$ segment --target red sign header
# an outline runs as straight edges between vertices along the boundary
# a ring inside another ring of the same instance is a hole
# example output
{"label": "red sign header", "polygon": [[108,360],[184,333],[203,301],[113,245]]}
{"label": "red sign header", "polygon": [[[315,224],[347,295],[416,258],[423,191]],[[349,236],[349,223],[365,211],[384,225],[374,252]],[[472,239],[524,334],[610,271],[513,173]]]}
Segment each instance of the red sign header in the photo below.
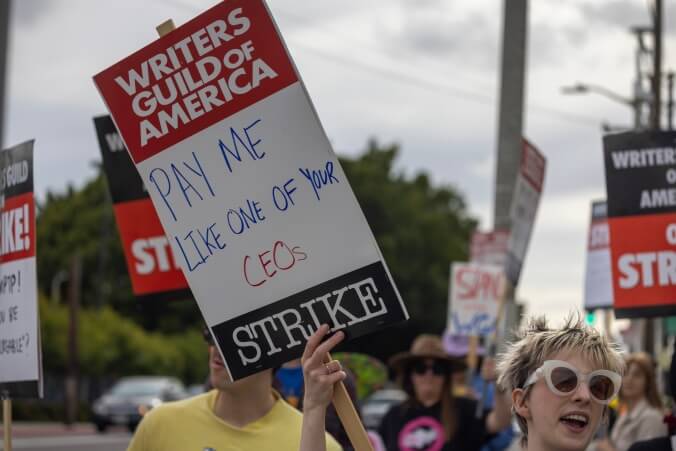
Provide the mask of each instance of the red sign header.
{"label": "red sign header", "polygon": [[264,4],[259,0],[229,0],[220,3],[203,14],[138,51],[95,76],[94,80],[112,115],[136,164],[245,108],[298,81],[296,73]]}

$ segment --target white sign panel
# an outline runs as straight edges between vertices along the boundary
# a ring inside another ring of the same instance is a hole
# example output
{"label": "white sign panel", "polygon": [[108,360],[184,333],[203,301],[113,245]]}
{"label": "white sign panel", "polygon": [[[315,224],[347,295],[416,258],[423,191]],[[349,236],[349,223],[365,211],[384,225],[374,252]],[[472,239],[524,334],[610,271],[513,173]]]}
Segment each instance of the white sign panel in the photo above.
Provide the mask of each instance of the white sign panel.
{"label": "white sign panel", "polygon": [[475,231],[472,236],[470,244],[470,261],[476,263],[489,264],[504,267],[506,263],[507,249],[509,238],[509,230],[496,230],[491,232],[483,232]]}
{"label": "white sign panel", "polygon": [[349,337],[356,337],[408,318],[373,236],[264,3],[259,0],[232,0],[220,3],[198,17],[94,77],[148,191],[180,265],[234,379],[240,378],[300,356],[307,338],[324,322],[334,331],[344,329]]}
{"label": "white sign panel", "polygon": [[33,142],[30,141],[0,152],[0,391],[7,391],[11,397],[42,397],[42,375],[38,309],[37,304],[37,288],[35,241],[35,205],[33,193]]}
{"label": "white sign panel", "polygon": [[605,201],[598,201],[592,203],[592,212],[587,247],[587,253],[585,283],[585,294],[584,307],[589,310],[599,308],[612,308],[613,302],[609,226],[607,220],[607,206]]}
{"label": "white sign panel", "polygon": [[502,266],[471,263],[452,263],[449,298],[449,309],[447,327],[452,334],[468,336],[487,336],[495,330],[497,316],[500,299],[504,289],[504,270]]}
{"label": "white sign panel", "polygon": [[512,204],[510,212],[511,226],[508,245],[508,259],[506,269],[506,275],[513,285],[517,285],[532,232],[544,181],[546,162],[544,157],[531,143],[524,139],[523,144],[520,170],[512,200]]}

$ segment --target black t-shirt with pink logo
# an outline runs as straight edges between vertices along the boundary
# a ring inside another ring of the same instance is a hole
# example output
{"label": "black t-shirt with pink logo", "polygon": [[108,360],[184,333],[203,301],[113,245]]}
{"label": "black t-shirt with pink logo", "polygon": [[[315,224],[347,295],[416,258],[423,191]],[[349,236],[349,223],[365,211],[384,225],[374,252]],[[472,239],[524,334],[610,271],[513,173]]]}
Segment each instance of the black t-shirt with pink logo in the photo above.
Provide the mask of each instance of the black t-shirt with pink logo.
{"label": "black t-shirt with pink logo", "polygon": [[449,442],[444,440],[444,430],[441,420],[441,404],[438,403],[430,407],[426,407],[405,402],[390,409],[383,419],[378,432],[382,439],[387,451],[479,451],[486,437],[485,424],[485,417],[475,418],[476,401],[466,398],[459,397],[454,400],[458,424],[455,435]]}

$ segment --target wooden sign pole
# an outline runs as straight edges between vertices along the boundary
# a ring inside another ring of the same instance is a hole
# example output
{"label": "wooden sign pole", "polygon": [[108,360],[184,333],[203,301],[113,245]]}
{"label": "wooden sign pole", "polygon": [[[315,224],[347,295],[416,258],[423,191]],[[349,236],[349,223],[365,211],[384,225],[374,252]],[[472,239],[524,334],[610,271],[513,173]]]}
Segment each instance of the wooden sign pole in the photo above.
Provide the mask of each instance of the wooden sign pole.
{"label": "wooden sign pole", "polygon": [[[368,436],[352,401],[342,380],[334,386],[334,392],[332,401],[343,426],[352,444],[355,451],[373,451]],[[161,38],[176,28],[172,19],[169,19],[156,27],[156,30]],[[329,354],[327,362],[331,360]]]}
{"label": "wooden sign pole", "polygon": [[11,413],[12,409],[11,404],[11,399],[8,392],[3,391],[2,395],[3,409],[3,441],[4,445],[3,450],[8,451],[12,451],[12,442],[11,438],[12,428],[12,417]]}
{"label": "wooden sign pole", "polygon": [[[343,382],[341,381],[334,385],[333,397],[332,401],[341,422],[355,451],[373,451],[373,448],[368,438],[368,436],[359,416]],[[333,360],[328,354],[326,362]]]}

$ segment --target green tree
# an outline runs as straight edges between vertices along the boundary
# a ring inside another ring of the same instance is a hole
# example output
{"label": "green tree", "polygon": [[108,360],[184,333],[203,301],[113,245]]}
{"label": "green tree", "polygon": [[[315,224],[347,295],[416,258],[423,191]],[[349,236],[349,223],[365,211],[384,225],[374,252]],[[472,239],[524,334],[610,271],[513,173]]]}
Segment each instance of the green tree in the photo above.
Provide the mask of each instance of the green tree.
{"label": "green tree", "polygon": [[65,282],[72,258],[76,253],[80,254],[83,269],[81,302],[83,306],[95,306],[103,303],[110,304],[123,311],[131,309],[132,295],[119,238],[112,214],[112,208],[106,192],[107,188],[104,177],[100,174],[79,189],[69,186],[65,193],[57,194],[48,192],[45,200],[39,205],[37,223],[38,280],[42,291],[49,295],[66,293],[67,283],[58,284],[59,279]]}
{"label": "green tree", "polygon": [[397,145],[381,146],[372,140],[363,155],[352,159],[342,158],[341,163],[370,226],[411,317],[409,323],[395,333],[387,330],[351,344],[348,348],[367,350],[374,355],[384,357],[406,346],[414,335],[422,331],[441,333],[446,323],[449,273],[451,261],[467,261],[469,239],[478,222],[467,213],[465,202],[458,190],[450,186],[433,186],[425,172],[408,178],[403,172],[395,171],[394,166],[399,150]]}
{"label": "green tree", "polygon": [[[172,333],[185,330],[186,326],[194,325],[198,330],[201,317],[194,300],[167,302],[139,302],[134,298],[120,239],[114,217],[105,178],[101,172],[78,190],[71,186],[63,193],[48,193],[45,200],[39,206],[37,220],[38,278],[41,291],[49,296],[61,294],[63,303],[67,294],[68,281],[64,279],[68,273],[72,257],[77,253],[81,256],[82,268],[81,301],[82,307],[100,307],[106,305],[150,330],[158,330]],[[64,283],[58,284],[60,278]]]}

